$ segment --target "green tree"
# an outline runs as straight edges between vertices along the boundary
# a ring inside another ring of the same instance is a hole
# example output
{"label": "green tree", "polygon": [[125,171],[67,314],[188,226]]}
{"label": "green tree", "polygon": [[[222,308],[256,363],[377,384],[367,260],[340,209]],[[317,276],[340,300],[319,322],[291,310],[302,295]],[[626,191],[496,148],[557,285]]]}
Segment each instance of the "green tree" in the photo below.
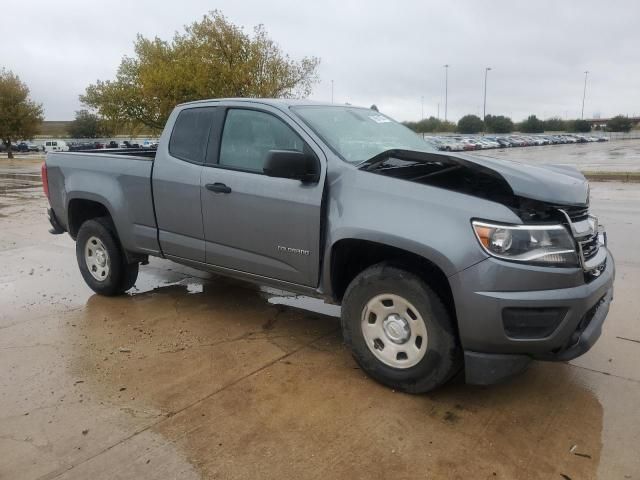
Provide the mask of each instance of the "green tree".
{"label": "green tree", "polygon": [[14,157],[10,146],[19,140],[33,138],[43,120],[43,110],[41,105],[30,100],[28,87],[14,73],[0,68],[0,139],[7,149],[9,159]]}
{"label": "green tree", "polygon": [[484,129],[484,123],[478,116],[474,115],[465,115],[458,121],[457,128],[458,132],[468,134],[474,134],[480,132]]}
{"label": "green tree", "polygon": [[214,11],[186,27],[183,33],[176,33],[170,42],[159,38],[148,39],[139,35],[134,45],[135,56],[122,58],[115,80],[100,81],[89,86],[80,98],[85,105],[96,110],[100,116],[116,124],[141,124],[156,130],[161,130],[175,104],[198,99],[220,97],[307,97],[317,79],[318,57],[305,57],[298,61],[293,60],[270,39],[262,25],[255,27],[251,36],[229,21],[219,11]]}
{"label": "green tree", "polygon": [[379,111],[378,107],[374,104],[372,104],[370,108],[370,109],[374,111],[379,112]]}
{"label": "green tree", "polygon": [[633,126],[631,120],[626,116],[621,115],[617,115],[609,120],[607,123],[607,130],[614,132],[629,132]]}
{"label": "green tree", "polygon": [[409,121],[403,122],[404,125],[418,133],[454,132],[457,126],[451,122],[446,122],[432,116],[428,118],[421,120],[417,122],[413,122]]}
{"label": "green tree", "polygon": [[569,121],[567,123],[567,130],[573,132],[587,133],[591,131],[591,125],[588,121],[580,119]]}
{"label": "green tree", "polygon": [[520,131],[527,133],[540,133],[544,132],[544,125],[543,121],[539,120],[535,115],[530,115],[526,120],[520,123],[519,127]]}
{"label": "green tree", "polygon": [[92,113],[85,109],[76,111],[74,121],[72,121],[68,128],[68,132],[71,137],[78,138],[95,138],[107,136],[111,136],[112,132],[107,123],[100,118],[97,114]]}
{"label": "green tree", "polygon": [[485,119],[485,124],[487,132],[496,133],[511,133],[514,129],[514,124],[512,120],[508,117],[500,115],[499,116],[487,115]]}
{"label": "green tree", "polygon": [[565,131],[567,128],[566,122],[558,117],[553,117],[543,121],[545,131],[554,131],[558,132]]}
{"label": "green tree", "polygon": [[430,118],[420,120],[417,124],[417,131],[422,132],[442,132],[442,122],[438,119],[432,116],[428,117]]}

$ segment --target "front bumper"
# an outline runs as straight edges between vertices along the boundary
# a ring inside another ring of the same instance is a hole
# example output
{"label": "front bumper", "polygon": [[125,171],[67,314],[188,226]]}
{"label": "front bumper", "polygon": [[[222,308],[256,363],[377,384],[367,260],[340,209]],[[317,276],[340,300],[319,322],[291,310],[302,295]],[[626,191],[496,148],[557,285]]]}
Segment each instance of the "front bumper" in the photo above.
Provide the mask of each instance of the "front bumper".
{"label": "front bumper", "polygon": [[[450,281],[454,296],[460,336],[465,355],[466,382],[476,384],[496,383],[522,371],[532,359],[562,361],[573,359],[589,350],[598,339],[612,299],[615,268],[613,257],[607,250],[605,267],[598,277],[587,280],[582,269],[551,268],[517,264],[490,258],[451,277]],[[504,309],[531,309],[535,311],[555,309],[563,313],[550,333],[541,337],[529,338],[507,334],[504,321]]]}

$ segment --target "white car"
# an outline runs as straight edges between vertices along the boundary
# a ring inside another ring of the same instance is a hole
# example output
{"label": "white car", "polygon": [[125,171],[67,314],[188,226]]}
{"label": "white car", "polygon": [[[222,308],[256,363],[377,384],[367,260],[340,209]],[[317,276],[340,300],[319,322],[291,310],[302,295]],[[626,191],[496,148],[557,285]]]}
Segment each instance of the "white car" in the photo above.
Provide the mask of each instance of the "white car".
{"label": "white car", "polygon": [[501,147],[500,143],[496,141],[492,138],[488,138],[484,137],[480,139],[480,141],[488,146],[485,148],[499,148]]}
{"label": "white car", "polygon": [[440,139],[440,140],[442,146],[442,150],[449,151],[464,151],[464,146],[458,139],[448,138],[445,137]]}

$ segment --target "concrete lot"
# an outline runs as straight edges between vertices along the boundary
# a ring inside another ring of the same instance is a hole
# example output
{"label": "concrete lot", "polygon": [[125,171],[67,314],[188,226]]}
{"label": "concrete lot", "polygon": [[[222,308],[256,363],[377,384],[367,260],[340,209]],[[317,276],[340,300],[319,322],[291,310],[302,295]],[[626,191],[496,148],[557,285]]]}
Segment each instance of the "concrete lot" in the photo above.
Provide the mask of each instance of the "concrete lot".
{"label": "concrete lot", "polygon": [[419,396],[399,394],[377,384],[364,376],[341,343],[337,307],[218,278],[156,259],[142,269],[134,292],[121,298],[95,296],[83,282],[76,265],[73,241],[67,236],[49,236],[36,162],[0,160],[0,479],[227,478],[326,478],[623,479],[640,479],[640,289],[640,252],[640,189],[637,184],[600,183],[592,185],[592,208],[608,228],[611,248],[617,261],[616,297],[601,339],[590,353],[567,364],[535,363],[526,373],[507,384],[486,388],[465,386],[459,378],[435,393]]}
{"label": "concrete lot", "polygon": [[554,163],[574,165],[582,171],[597,172],[640,172],[640,140],[621,140],[599,143],[572,144],[490,150],[478,152],[482,155],[486,155],[533,164],[543,164]]}

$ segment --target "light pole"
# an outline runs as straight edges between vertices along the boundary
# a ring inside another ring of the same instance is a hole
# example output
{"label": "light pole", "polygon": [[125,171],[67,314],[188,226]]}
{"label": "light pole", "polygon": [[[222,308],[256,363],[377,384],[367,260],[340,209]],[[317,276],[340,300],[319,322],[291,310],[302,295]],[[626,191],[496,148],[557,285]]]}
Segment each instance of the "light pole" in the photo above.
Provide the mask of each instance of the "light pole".
{"label": "light pole", "polygon": [[424,96],[421,96],[421,120],[424,119]]}
{"label": "light pole", "polygon": [[584,108],[586,93],[587,77],[589,73],[589,71],[585,71],[584,73],[585,75],[583,93],[582,106],[581,119],[585,118],[584,117]]}
{"label": "light pole", "polygon": [[445,64],[444,66],[445,70],[445,110],[444,117],[446,123],[447,121],[448,101],[448,69],[450,65],[449,64]]}
{"label": "light pole", "polygon": [[483,123],[486,119],[486,103],[487,85],[487,81],[488,71],[492,70],[492,68],[491,67],[487,67],[485,68],[484,89],[484,96],[483,117]]}
{"label": "light pole", "polygon": [[334,81],[332,78],[331,83],[331,102],[333,105],[334,101]]}

